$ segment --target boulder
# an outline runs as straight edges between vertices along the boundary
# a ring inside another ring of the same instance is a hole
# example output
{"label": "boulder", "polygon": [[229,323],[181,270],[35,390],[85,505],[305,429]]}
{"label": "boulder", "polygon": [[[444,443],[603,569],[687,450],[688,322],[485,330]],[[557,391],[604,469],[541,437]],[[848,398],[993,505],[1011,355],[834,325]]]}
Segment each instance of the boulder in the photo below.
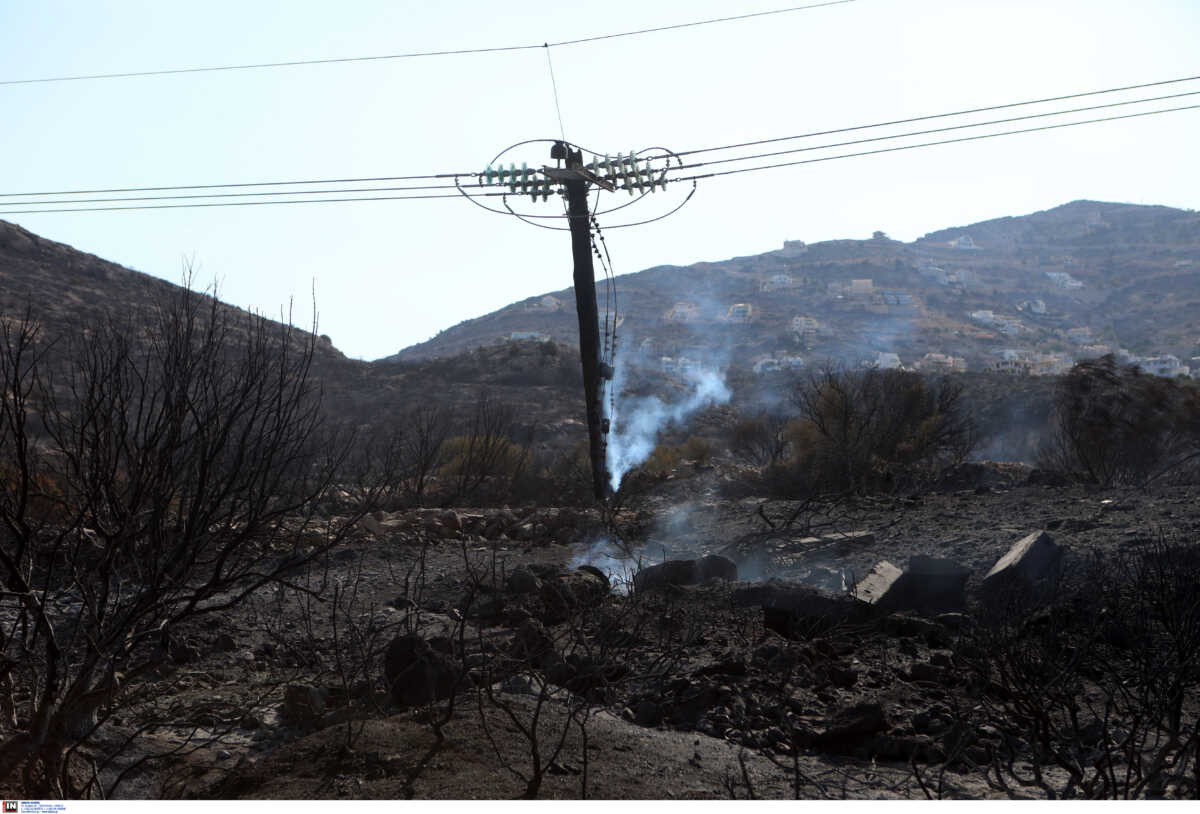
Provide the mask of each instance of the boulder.
{"label": "boulder", "polygon": [[921,555],[911,557],[907,569],[902,571],[888,561],[880,561],[855,588],[855,597],[884,611],[911,610],[924,613],[940,613],[962,609],[965,605],[965,586],[970,573],[969,569],[953,561]]}
{"label": "boulder", "polygon": [[452,660],[444,654],[436,651],[422,638],[415,634],[407,634],[391,639],[384,656],[384,677],[394,701],[403,706],[417,706],[448,697],[453,694],[456,688],[458,673]]}
{"label": "boulder", "polygon": [[547,669],[561,660],[555,647],[554,642],[544,626],[533,618],[522,623],[515,632],[511,645],[511,655],[518,660],[540,668]]}
{"label": "boulder", "polygon": [[526,594],[539,592],[541,588],[541,581],[527,568],[520,566],[509,573],[506,582],[506,591],[516,594]]}
{"label": "boulder", "polygon": [[864,619],[871,612],[868,607],[845,598],[830,595],[806,586],[774,580],[768,582],[740,586],[732,592],[731,600],[735,607],[750,607],[757,605],[762,607],[764,627],[788,639],[807,639],[848,621]]}
{"label": "boulder", "polygon": [[1034,600],[1043,599],[1052,592],[1061,573],[1063,550],[1046,531],[1036,531],[1019,540],[994,565],[984,578],[981,587],[985,599],[997,600],[1003,597],[1011,597],[1015,593]]}
{"label": "boulder", "polygon": [[398,517],[390,517],[381,510],[371,514],[364,515],[359,521],[359,525],[377,537],[386,537],[405,526],[404,521]]}
{"label": "boulder", "polygon": [[875,735],[886,731],[888,727],[883,708],[879,703],[867,702],[841,709],[825,720],[823,731],[816,733],[812,738],[812,745],[825,750],[842,752],[850,750]]}
{"label": "boulder", "polygon": [[872,569],[862,580],[857,582],[853,589],[853,596],[857,599],[868,604],[879,606],[880,602],[900,579],[903,573],[901,569],[888,561],[884,560],[875,564]]}
{"label": "boulder", "polygon": [[732,581],[737,579],[737,565],[731,560],[721,555],[709,555],[693,560],[671,560],[639,570],[634,576],[634,588],[638,591],[646,591],[670,585],[691,585],[702,584],[712,579]]}
{"label": "boulder", "polygon": [[324,690],[310,685],[295,684],[285,687],[283,704],[279,713],[282,721],[288,725],[301,729],[314,729],[326,709],[326,695]]}

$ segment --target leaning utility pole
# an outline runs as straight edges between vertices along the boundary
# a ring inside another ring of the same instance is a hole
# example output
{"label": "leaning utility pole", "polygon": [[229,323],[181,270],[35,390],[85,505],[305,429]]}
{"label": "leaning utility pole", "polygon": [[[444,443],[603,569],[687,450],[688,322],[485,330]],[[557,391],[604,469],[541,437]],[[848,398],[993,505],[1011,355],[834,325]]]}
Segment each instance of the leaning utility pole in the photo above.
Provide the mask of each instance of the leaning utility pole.
{"label": "leaning utility pole", "polygon": [[[511,162],[507,170],[502,164],[495,168],[490,163],[480,176],[479,186],[507,185],[509,193],[486,193],[503,196],[507,213],[478,204],[489,211],[522,217],[508,205],[508,196],[548,200],[560,184],[567,200],[567,217],[572,240],[573,278],[577,308],[594,497],[603,502],[611,495],[611,478],[607,468],[605,439],[609,431],[608,421],[602,415],[602,392],[604,381],[613,379],[612,365],[604,361],[599,330],[599,317],[592,261],[591,216],[588,207],[589,184],[611,193],[619,189],[638,197],[666,187],[670,156],[681,165],[678,157],[668,151],[652,158],[665,162],[658,169],[651,167],[651,158],[640,157],[634,152],[612,158],[595,154],[593,160],[585,166],[581,151],[564,141],[555,140],[550,155],[560,166],[544,166],[540,172],[524,163],[518,168]],[[471,197],[460,185],[459,191]]]}
{"label": "leaning utility pole", "polygon": [[608,498],[610,480],[605,458],[600,393],[603,379],[611,377],[611,372],[603,368],[600,352],[598,309],[592,260],[590,218],[588,207],[588,186],[590,180],[601,181],[584,168],[581,152],[571,150],[560,141],[552,148],[551,157],[556,159],[565,158],[565,168],[559,170],[547,168],[543,172],[564,185],[568,204],[568,218],[572,243],[573,279],[577,310],[593,483],[595,497],[602,502]]}

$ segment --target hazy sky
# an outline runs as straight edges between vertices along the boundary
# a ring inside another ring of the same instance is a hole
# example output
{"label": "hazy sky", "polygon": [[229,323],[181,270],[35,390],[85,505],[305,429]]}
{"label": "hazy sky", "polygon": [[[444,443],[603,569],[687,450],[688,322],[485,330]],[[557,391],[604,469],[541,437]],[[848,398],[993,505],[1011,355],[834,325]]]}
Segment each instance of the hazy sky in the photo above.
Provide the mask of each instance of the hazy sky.
{"label": "hazy sky", "polygon": [[[1200,74],[1200,4],[1193,0],[1016,0],[860,0],[844,5],[550,49],[567,139],[613,154],[656,145],[682,151]],[[0,193],[475,172],[512,142],[559,135],[545,48],[494,53],[74,82],[0,85]],[[58,214],[2,214],[0,218],[124,265],[177,282],[186,261],[229,302],[275,315],[295,297],[297,321],[308,322],[314,288],[321,330],[351,357],[377,358],[519,299],[571,285],[570,238],[449,199]],[[867,238],[876,228],[905,241],[944,227],[1041,210],[1080,198],[1200,208],[1200,109],[1143,118],[704,180],[687,208],[658,223],[606,233],[617,273],[760,253],[791,239]],[[0,0],[0,82],[43,77],[538,44],[800,5],[796,0],[567,3],[505,2],[250,2]],[[1200,90],[1199,81],[1042,106],[1032,112]],[[1077,119],[1196,103],[1199,96],[1076,115]],[[548,161],[544,144],[511,155],[517,164]],[[638,205],[655,214],[683,194],[670,192]],[[815,144],[906,130],[894,128],[811,140]],[[945,121],[908,126],[909,131],[960,123]]]}

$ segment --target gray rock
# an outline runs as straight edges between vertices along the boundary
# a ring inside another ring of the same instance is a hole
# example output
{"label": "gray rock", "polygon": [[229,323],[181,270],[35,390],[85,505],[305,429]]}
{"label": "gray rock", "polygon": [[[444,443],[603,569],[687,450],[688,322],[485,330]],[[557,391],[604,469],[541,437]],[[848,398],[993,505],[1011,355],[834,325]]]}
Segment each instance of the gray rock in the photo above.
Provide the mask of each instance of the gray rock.
{"label": "gray rock", "polygon": [[1053,591],[1061,574],[1063,550],[1046,531],[1039,531],[1028,535],[1015,543],[994,565],[982,581],[981,592],[985,599],[995,601],[1015,595],[1033,601],[1040,601],[1048,597]]}
{"label": "gray rock", "polygon": [[394,701],[403,706],[416,706],[449,697],[456,689],[458,673],[452,660],[445,654],[436,651],[423,639],[413,633],[394,638],[389,644],[384,656],[384,677]]}
{"label": "gray rock", "polygon": [[842,749],[850,747],[887,729],[887,722],[882,706],[877,703],[861,703],[840,710],[826,720],[823,731],[816,733],[812,739],[813,745],[822,748],[835,748]]}
{"label": "gray rock", "polygon": [[537,593],[541,588],[541,582],[531,571],[524,567],[518,567],[509,573],[506,583],[506,590],[511,593],[520,594]]}
{"label": "gray rock", "polygon": [[702,584],[713,579],[732,581],[737,579],[737,566],[731,559],[718,555],[709,555],[693,560],[671,560],[641,569],[634,577],[634,588],[638,591],[651,590],[669,585],[691,585]]}
{"label": "gray rock", "polygon": [[634,722],[640,726],[649,727],[654,727],[661,723],[663,716],[662,710],[659,704],[649,700],[643,700],[638,704],[634,713]]}
{"label": "gray rock", "polygon": [[953,561],[920,555],[910,558],[908,567],[902,571],[888,561],[879,562],[861,583],[856,586],[855,597],[884,611],[913,610],[924,613],[939,613],[961,609],[965,604],[965,585],[971,571]]}
{"label": "gray rock", "polygon": [[280,710],[280,718],[287,725],[302,729],[313,729],[326,709],[326,696],[322,689],[309,685],[298,684],[285,687],[283,704]]}

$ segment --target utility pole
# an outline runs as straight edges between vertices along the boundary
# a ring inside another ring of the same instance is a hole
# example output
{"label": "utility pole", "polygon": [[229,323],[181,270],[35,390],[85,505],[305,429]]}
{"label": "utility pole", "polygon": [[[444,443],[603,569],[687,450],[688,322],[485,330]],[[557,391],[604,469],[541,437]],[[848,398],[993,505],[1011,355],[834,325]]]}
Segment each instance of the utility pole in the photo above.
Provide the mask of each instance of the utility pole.
{"label": "utility pole", "polygon": [[590,215],[588,208],[588,172],[584,170],[581,152],[571,150],[559,141],[552,150],[551,158],[565,158],[565,170],[555,174],[565,187],[568,207],[568,218],[572,244],[573,278],[578,320],[594,493],[597,500],[605,501],[609,494],[609,476],[602,437],[604,433],[600,394],[603,378],[611,378],[611,372],[603,369],[600,354],[598,310],[591,247]]}
{"label": "utility pole", "polygon": [[[555,141],[549,157],[560,163],[557,167],[544,166],[540,172],[526,164],[493,167],[490,163],[481,175],[480,186],[507,185],[512,196],[529,196],[532,201],[549,199],[556,184],[563,186],[568,206],[567,217],[572,240],[573,278],[577,309],[594,496],[605,503],[611,494],[611,479],[606,465],[605,440],[609,428],[602,414],[601,392],[604,380],[612,380],[613,369],[602,360],[597,300],[592,260],[591,217],[588,207],[589,184],[612,193],[621,188],[633,196],[666,189],[668,165],[654,170],[649,159],[639,157],[635,152],[613,158],[597,156],[585,166],[581,151],[562,141]],[[505,203],[509,214],[518,215]]]}

